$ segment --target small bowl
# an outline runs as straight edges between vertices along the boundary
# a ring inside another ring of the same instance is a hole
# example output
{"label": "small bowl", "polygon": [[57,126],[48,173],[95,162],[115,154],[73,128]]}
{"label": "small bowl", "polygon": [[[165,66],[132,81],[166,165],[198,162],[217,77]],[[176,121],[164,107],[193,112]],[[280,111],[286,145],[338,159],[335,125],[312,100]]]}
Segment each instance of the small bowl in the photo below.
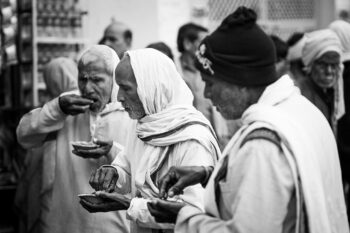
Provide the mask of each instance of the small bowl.
{"label": "small bowl", "polygon": [[75,142],[71,142],[72,145],[75,150],[89,150],[99,148],[100,146],[92,142],[81,141],[77,141]]}
{"label": "small bowl", "polygon": [[93,204],[100,204],[105,203],[109,201],[107,198],[107,200],[99,197],[94,194],[80,194],[77,196],[81,199],[85,200],[85,201],[90,203]]}

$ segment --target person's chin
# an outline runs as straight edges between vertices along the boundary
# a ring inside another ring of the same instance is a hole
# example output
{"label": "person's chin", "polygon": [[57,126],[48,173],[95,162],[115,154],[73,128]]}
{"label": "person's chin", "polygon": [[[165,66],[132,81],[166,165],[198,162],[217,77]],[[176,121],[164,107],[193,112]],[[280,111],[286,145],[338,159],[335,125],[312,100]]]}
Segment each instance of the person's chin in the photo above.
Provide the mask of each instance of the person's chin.
{"label": "person's chin", "polygon": [[96,113],[97,113],[101,111],[102,111],[101,106],[98,102],[95,102],[89,106],[91,107],[89,108],[91,112]]}

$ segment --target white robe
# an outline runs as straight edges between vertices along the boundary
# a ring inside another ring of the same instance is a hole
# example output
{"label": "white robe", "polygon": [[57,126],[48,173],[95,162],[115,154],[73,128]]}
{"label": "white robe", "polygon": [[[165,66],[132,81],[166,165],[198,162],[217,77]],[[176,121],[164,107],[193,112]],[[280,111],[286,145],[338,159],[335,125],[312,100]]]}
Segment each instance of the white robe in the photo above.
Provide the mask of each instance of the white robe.
{"label": "white robe", "polygon": [[[192,207],[185,207],[179,212],[175,232],[235,232],[256,233],[298,232],[303,223],[301,221],[302,209],[301,202],[302,198],[305,205],[309,230],[310,233],[322,232],[329,233],[345,233],[349,232],[342,186],[338,154],[335,139],[327,122],[320,111],[302,96],[295,88],[288,76],[283,76],[279,80],[267,87],[257,104],[247,109],[242,118],[243,126],[233,137],[223,152],[223,156],[229,156],[226,180],[219,183],[222,190],[220,194],[220,206],[216,205],[215,198],[214,179],[222,163],[222,159],[218,164],[211,177],[206,189],[206,198],[205,213]],[[268,150],[263,148],[260,140],[254,140],[241,147],[242,140],[252,131],[260,128],[267,128],[277,132],[281,140],[281,154],[274,152],[272,144]],[[257,175],[255,180],[247,168],[255,168],[252,172]],[[259,184],[262,190],[259,194],[256,188]],[[271,180],[265,184],[261,177]],[[246,166],[237,166],[242,160]],[[243,154],[253,159],[242,158]],[[260,200],[262,204],[258,205],[255,199]],[[252,198],[250,203],[245,194]],[[293,195],[297,198],[293,202]],[[274,161],[262,161],[266,159]],[[285,168],[288,163],[289,169]],[[274,200],[270,198],[279,197]],[[225,207],[222,203],[226,203]]]}
{"label": "white robe", "polygon": [[[128,146],[125,153],[119,153],[114,161],[112,165],[118,170],[119,177],[117,185],[117,191],[125,194],[131,192],[133,198],[130,206],[127,212],[127,217],[131,220],[131,232],[152,232],[153,229],[168,229],[171,233],[175,224],[167,224],[157,223],[147,208],[147,202],[158,197],[154,190],[157,190],[157,182],[161,177],[165,175],[171,166],[213,166],[216,162],[215,155],[204,146],[195,140],[188,140],[173,144],[171,151],[167,155],[170,146],[159,147],[153,146],[146,143],[137,138],[136,134],[129,139],[134,142],[128,142]],[[196,185],[185,189],[184,194],[177,197],[181,200],[189,204],[198,208],[203,209],[204,199],[204,188],[200,185]],[[163,154],[167,154],[163,159],[158,161],[156,165],[150,162],[154,156],[158,156]],[[155,182],[153,182],[150,175],[154,171],[160,168],[157,173]],[[195,131],[198,126],[189,126],[188,131]]]}
{"label": "white robe", "polygon": [[110,162],[113,154],[119,149],[113,147],[110,153],[110,157],[109,162],[106,158],[94,159],[85,159],[73,154],[71,143],[73,141],[90,141],[92,137],[103,140],[112,140],[124,145],[128,130],[134,122],[130,120],[126,112],[121,108],[106,113],[100,116],[95,123],[94,132],[92,136],[90,132],[90,114],[86,113],[75,116],[68,116],[61,111],[57,97],[40,108],[35,109],[23,116],[17,129],[17,134],[18,140],[23,147],[28,148],[44,145],[44,153],[54,157],[56,160],[52,167],[52,173],[46,174],[53,177],[46,177],[50,182],[52,186],[44,197],[47,209],[43,210],[42,216],[44,227],[44,232],[51,233],[77,232],[91,233],[128,232],[129,224],[125,217],[125,212],[117,212],[99,213],[91,214],[80,206],[77,195],[83,193],[90,193],[94,190],[89,186],[89,178],[92,172],[102,165]]}

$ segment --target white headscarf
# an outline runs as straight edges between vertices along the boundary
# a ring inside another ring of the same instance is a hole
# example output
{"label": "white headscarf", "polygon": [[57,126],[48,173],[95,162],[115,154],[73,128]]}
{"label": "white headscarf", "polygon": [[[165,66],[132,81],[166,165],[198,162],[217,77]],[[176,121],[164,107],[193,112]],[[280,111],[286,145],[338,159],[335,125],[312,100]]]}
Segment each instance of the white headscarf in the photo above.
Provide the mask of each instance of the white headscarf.
{"label": "white headscarf", "polygon": [[211,128],[209,121],[198,111],[192,106],[193,96],[190,90],[178,72],[173,61],[163,54],[155,49],[148,48],[126,52],[130,58],[132,68],[134,72],[138,87],[137,91],[146,113],[146,116],[140,120],[137,125],[137,134],[141,139],[170,131],[175,129],[180,126],[189,122],[199,122]]}
{"label": "white headscarf", "polygon": [[350,25],[349,23],[342,20],[336,20],[329,25],[329,28],[336,33],[341,43],[341,46],[343,54],[343,61],[347,61],[350,60]]}
{"label": "white headscarf", "polygon": [[304,35],[295,45],[291,46],[288,50],[287,60],[290,61],[292,61],[297,60],[302,58],[302,51],[306,41],[306,37]]}
{"label": "white headscarf", "polygon": [[308,33],[305,36],[306,40],[302,51],[302,60],[304,64],[306,67],[310,67],[316,59],[317,59],[327,52],[333,51],[338,53],[340,55],[342,54],[340,41],[336,34],[331,30],[329,29],[322,29],[324,30],[319,30]]}

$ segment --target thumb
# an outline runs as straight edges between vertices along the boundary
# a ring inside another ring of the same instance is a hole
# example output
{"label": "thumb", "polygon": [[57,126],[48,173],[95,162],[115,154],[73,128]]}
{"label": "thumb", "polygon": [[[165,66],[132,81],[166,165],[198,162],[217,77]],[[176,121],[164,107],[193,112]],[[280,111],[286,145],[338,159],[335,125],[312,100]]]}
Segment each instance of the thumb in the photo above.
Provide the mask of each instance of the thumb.
{"label": "thumb", "polygon": [[96,191],[95,194],[96,196],[104,198],[111,199],[110,195],[108,195],[110,194],[104,191]]}
{"label": "thumb", "polygon": [[169,197],[174,197],[172,196],[178,195],[183,193],[183,190],[186,186],[184,182],[181,179],[179,180],[169,189],[168,194]]}

